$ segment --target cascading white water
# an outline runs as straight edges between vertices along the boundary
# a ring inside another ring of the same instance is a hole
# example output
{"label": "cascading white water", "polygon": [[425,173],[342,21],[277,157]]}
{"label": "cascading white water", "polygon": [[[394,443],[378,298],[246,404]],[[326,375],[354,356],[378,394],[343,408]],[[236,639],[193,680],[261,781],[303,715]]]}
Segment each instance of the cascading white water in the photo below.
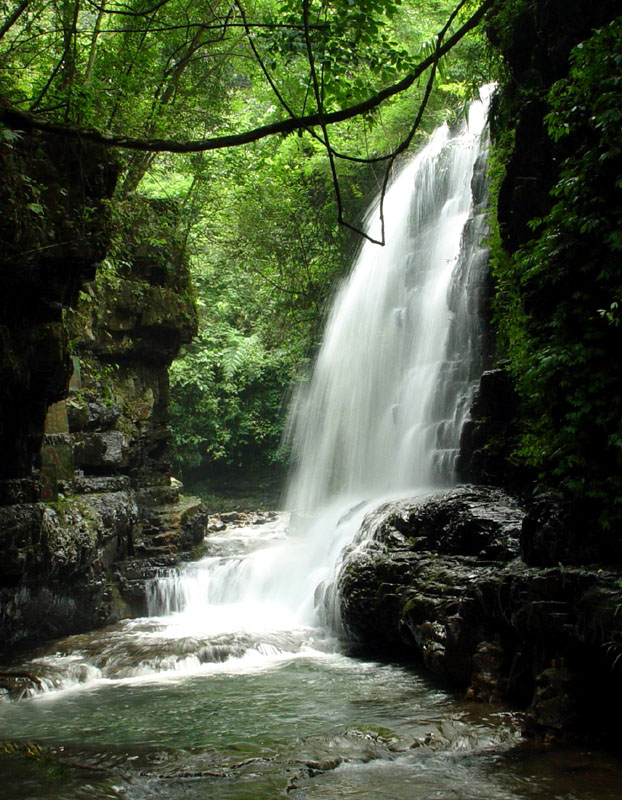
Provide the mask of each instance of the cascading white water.
{"label": "cascading white water", "polygon": [[[353,542],[367,513],[391,497],[420,494],[452,481],[460,431],[481,366],[481,329],[478,305],[485,282],[485,187],[479,158],[486,111],[483,103],[473,104],[466,127],[453,134],[446,125],[437,130],[426,147],[404,167],[388,190],[385,203],[387,247],[366,243],[335,301],[312,377],[297,395],[288,423],[295,461],[288,504],[297,523],[287,526],[285,513],[261,526],[251,526],[207,537],[208,557],[153,578],[148,587],[149,618],[125,621],[118,629],[91,634],[27,668],[32,672],[49,675],[50,687],[106,679],[139,680],[157,674],[187,674],[224,665],[229,670],[312,654],[314,658],[338,658],[339,605],[334,588],[341,558]],[[369,232],[378,237],[378,203],[369,215]]]}
{"label": "cascading white water", "polygon": [[[290,433],[296,465],[288,496],[288,507],[304,513],[312,513],[336,495],[366,498],[430,487],[451,479],[451,464],[440,464],[439,449],[456,453],[465,403],[472,379],[473,342],[479,338],[479,316],[470,312],[468,294],[482,277],[473,274],[478,260],[461,251],[462,234],[472,209],[471,184],[486,116],[482,102],[471,105],[468,124],[454,137],[446,124],[437,130],[426,147],[402,170],[387,193],[384,206],[387,245],[383,248],[366,241],[351,274],[339,292],[328,321],[325,337],[309,384],[298,393],[290,418]],[[379,238],[379,202],[371,210],[368,232]],[[461,331],[449,339],[452,326]],[[471,248],[481,249],[478,242],[471,242]]]}
{"label": "cascading white water", "polygon": [[[151,584],[150,613],[176,615],[168,630],[187,634],[221,635],[228,631],[260,633],[295,630],[297,626],[316,624],[315,596],[320,586],[327,586],[342,549],[350,542],[369,508],[389,496],[422,492],[451,481],[460,430],[479,368],[480,323],[476,305],[483,278],[482,259],[485,216],[472,199],[471,185],[480,152],[486,112],[485,103],[472,104],[467,125],[454,134],[446,124],[437,130],[426,147],[403,168],[387,192],[384,205],[387,246],[364,243],[351,274],[337,294],[311,380],[298,392],[288,422],[295,464],[288,494],[288,507],[304,522],[281,541],[240,558],[211,557]],[[369,213],[368,230],[375,238],[379,235],[379,202]]]}

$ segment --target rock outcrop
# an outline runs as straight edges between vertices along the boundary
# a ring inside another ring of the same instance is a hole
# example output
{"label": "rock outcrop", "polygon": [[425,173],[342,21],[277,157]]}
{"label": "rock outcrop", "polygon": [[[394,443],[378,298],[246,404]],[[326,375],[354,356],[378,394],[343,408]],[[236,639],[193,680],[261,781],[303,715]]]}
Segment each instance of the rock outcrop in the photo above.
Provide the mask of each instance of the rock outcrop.
{"label": "rock outcrop", "polygon": [[338,579],[343,625],[351,638],[367,649],[401,654],[423,663],[428,669],[464,687],[472,699],[492,703],[505,699],[528,708],[526,730],[544,738],[560,738],[580,735],[607,737],[615,729],[622,699],[619,683],[619,657],[622,652],[622,618],[620,614],[620,570],[598,567],[528,566],[519,558],[525,513],[518,503],[499,489],[467,486],[425,498],[386,504],[369,516],[345,560]]}
{"label": "rock outcrop", "polygon": [[463,425],[456,468],[459,479],[464,482],[518,489],[528,483],[529,476],[524,468],[520,470],[512,460],[511,454],[517,435],[518,413],[518,400],[511,377],[502,366],[483,371],[471,406],[469,416]]}
{"label": "rock outcrop", "polygon": [[[144,610],[143,579],[191,550],[202,539],[208,515],[198,499],[180,497],[180,484],[171,477],[168,418],[168,365],[197,329],[188,269],[165,209],[136,198],[133,202],[149,230],[142,235],[135,225],[131,235],[118,220],[111,222],[107,202],[115,186],[116,169],[103,150],[80,144],[70,145],[35,134],[26,134],[2,145],[0,156],[5,179],[0,199],[2,244],[0,267],[3,289],[0,298],[0,575],[0,649],[85,630]],[[102,262],[114,233],[126,249],[121,263]]]}

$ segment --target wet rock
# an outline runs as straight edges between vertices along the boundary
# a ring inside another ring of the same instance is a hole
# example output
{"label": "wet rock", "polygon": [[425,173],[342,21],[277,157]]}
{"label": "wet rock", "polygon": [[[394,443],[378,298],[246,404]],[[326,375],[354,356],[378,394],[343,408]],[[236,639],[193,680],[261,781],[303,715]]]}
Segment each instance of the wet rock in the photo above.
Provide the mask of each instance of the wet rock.
{"label": "wet rock", "polygon": [[131,559],[127,559],[115,565],[115,584],[119,592],[119,598],[123,605],[123,616],[146,616],[148,612],[147,592],[146,588],[149,582],[167,572],[178,564],[178,555],[169,553]]}
{"label": "wet rock", "polygon": [[473,657],[473,672],[470,685],[467,694],[467,698],[492,704],[500,702],[506,694],[507,687],[506,668],[508,658],[501,644],[497,642],[482,641],[478,644]]}
{"label": "wet rock", "polygon": [[33,674],[25,672],[5,671],[0,671],[0,690],[4,693],[4,698],[10,701],[17,702],[25,697],[34,695],[45,687],[40,678]]}
{"label": "wet rock", "polygon": [[518,398],[510,375],[502,367],[484,371],[481,377],[479,386],[472,403],[469,416],[462,429],[457,467],[457,475],[464,481],[506,487],[517,486],[524,482],[526,476],[520,474],[510,458],[517,435]]}
{"label": "wet rock", "polygon": [[250,519],[251,525],[263,525],[268,523],[272,521],[277,518],[277,513],[273,511],[268,511],[266,512],[257,512],[251,515]]}
{"label": "wet rock", "polygon": [[237,522],[239,522],[242,518],[241,512],[234,511],[230,512],[223,513],[219,515],[220,521],[226,524]]}
{"label": "wet rock", "polygon": [[141,516],[140,529],[135,533],[133,552],[144,556],[167,555],[181,557],[184,551],[188,551],[203,541],[207,526],[207,511],[198,497],[183,497],[178,503],[170,504],[141,506]]}
{"label": "wet rock", "polygon": [[171,504],[175,504],[179,501],[180,495],[180,485],[169,485],[167,486],[151,486],[136,490],[136,500],[142,506],[150,506]]}
{"label": "wet rock", "polygon": [[138,509],[131,496],[125,492],[86,495],[63,500],[53,504],[39,503],[0,507],[0,548],[4,556],[0,568],[0,650],[21,641],[35,641],[98,626],[116,618],[107,573],[108,567],[126,556],[138,517]]}
{"label": "wet rock", "polygon": [[524,727],[527,734],[537,736],[547,741],[558,741],[562,739],[571,739],[575,737],[580,726],[578,710],[576,678],[566,666],[564,659],[555,659],[550,667],[537,674],[535,682],[536,688],[532,702],[528,710]]}
{"label": "wet rock", "polygon": [[[384,505],[366,517],[360,533],[345,558],[338,577],[339,602],[344,629],[351,639],[367,650],[406,654],[432,671],[466,688],[471,699],[487,702],[509,701],[532,707],[530,732],[543,738],[574,736],[578,730],[593,736],[612,736],[622,701],[617,672],[622,646],[620,575],[616,569],[525,565],[517,555],[524,511],[513,499],[494,489],[465,487],[434,496]],[[551,664],[563,664],[566,672],[548,673]],[[601,709],[607,709],[604,723]],[[600,709],[600,722],[594,709]]]}
{"label": "wet rock", "polygon": [[398,510],[390,516],[389,525],[383,532],[382,536],[390,535],[391,526],[398,531],[420,551],[428,550],[450,555],[476,556],[479,560],[510,560],[518,555],[518,542],[524,513],[516,501],[501,490],[483,487],[461,487],[451,492],[427,498],[425,503],[406,510]]}

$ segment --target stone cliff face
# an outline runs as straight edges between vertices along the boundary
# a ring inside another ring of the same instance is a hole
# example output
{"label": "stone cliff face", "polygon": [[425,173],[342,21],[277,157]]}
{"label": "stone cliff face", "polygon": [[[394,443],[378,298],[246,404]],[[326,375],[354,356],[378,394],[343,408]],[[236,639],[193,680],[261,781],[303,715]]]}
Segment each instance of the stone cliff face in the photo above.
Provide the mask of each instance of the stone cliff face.
{"label": "stone cliff face", "polygon": [[75,305],[82,282],[94,279],[97,265],[105,253],[108,214],[106,203],[114,188],[117,173],[114,164],[100,149],[77,144],[69,146],[60,140],[16,132],[14,142],[3,140],[0,150],[0,169],[3,179],[0,185],[0,276],[2,283],[0,298],[0,479],[0,503],[32,495],[33,487],[28,484],[34,459],[39,450],[48,406],[65,395],[71,368],[62,320],[66,308]]}
{"label": "stone cliff face", "polygon": [[[122,267],[101,266],[112,228],[105,203],[114,188],[115,168],[103,152],[78,145],[73,149],[35,135],[27,135],[3,148],[4,191],[0,200],[3,207],[1,267],[3,287],[0,311],[0,445],[0,648],[83,630],[144,610],[143,577],[159,565],[172,563],[202,539],[206,513],[197,499],[180,497],[180,484],[172,480],[168,449],[168,367],[182,343],[191,340],[197,325],[187,269],[170,229],[161,233],[158,247],[142,241],[139,232],[129,238]],[[161,210],[143,203],[142,216],[167,227]]]}

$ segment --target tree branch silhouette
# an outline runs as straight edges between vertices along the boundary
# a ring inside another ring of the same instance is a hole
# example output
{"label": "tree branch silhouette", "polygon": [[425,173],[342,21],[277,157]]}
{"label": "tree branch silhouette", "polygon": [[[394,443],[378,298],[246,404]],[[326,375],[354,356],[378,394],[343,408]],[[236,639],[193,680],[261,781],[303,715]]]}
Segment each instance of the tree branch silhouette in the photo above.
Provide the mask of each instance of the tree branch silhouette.
{"label": "tree branch silhouette", "polygon": [[432,53],[421,61],[414,70],[399,81],[375,93],[365,100],[342,109],[324,114],[316,113],[280,120],[239,133],[222,135],[195,140],[185,140],[134,137],[108,133],[94,129],[86,129],[51,121],[10,106],[0,107],[0,123],[12,129],[25,130],[36,130],[70,138],[98,143],[108,147],[157,152],[192,153],[229,148],[248,144],[273,135],[284,135],[307,128],[339,123],[370,112],[392,97],[405,91],[429,68],[449,52],[472,30],[479,24],[489,9],[495,4],[496,0],[485,0],[460,28]]}

